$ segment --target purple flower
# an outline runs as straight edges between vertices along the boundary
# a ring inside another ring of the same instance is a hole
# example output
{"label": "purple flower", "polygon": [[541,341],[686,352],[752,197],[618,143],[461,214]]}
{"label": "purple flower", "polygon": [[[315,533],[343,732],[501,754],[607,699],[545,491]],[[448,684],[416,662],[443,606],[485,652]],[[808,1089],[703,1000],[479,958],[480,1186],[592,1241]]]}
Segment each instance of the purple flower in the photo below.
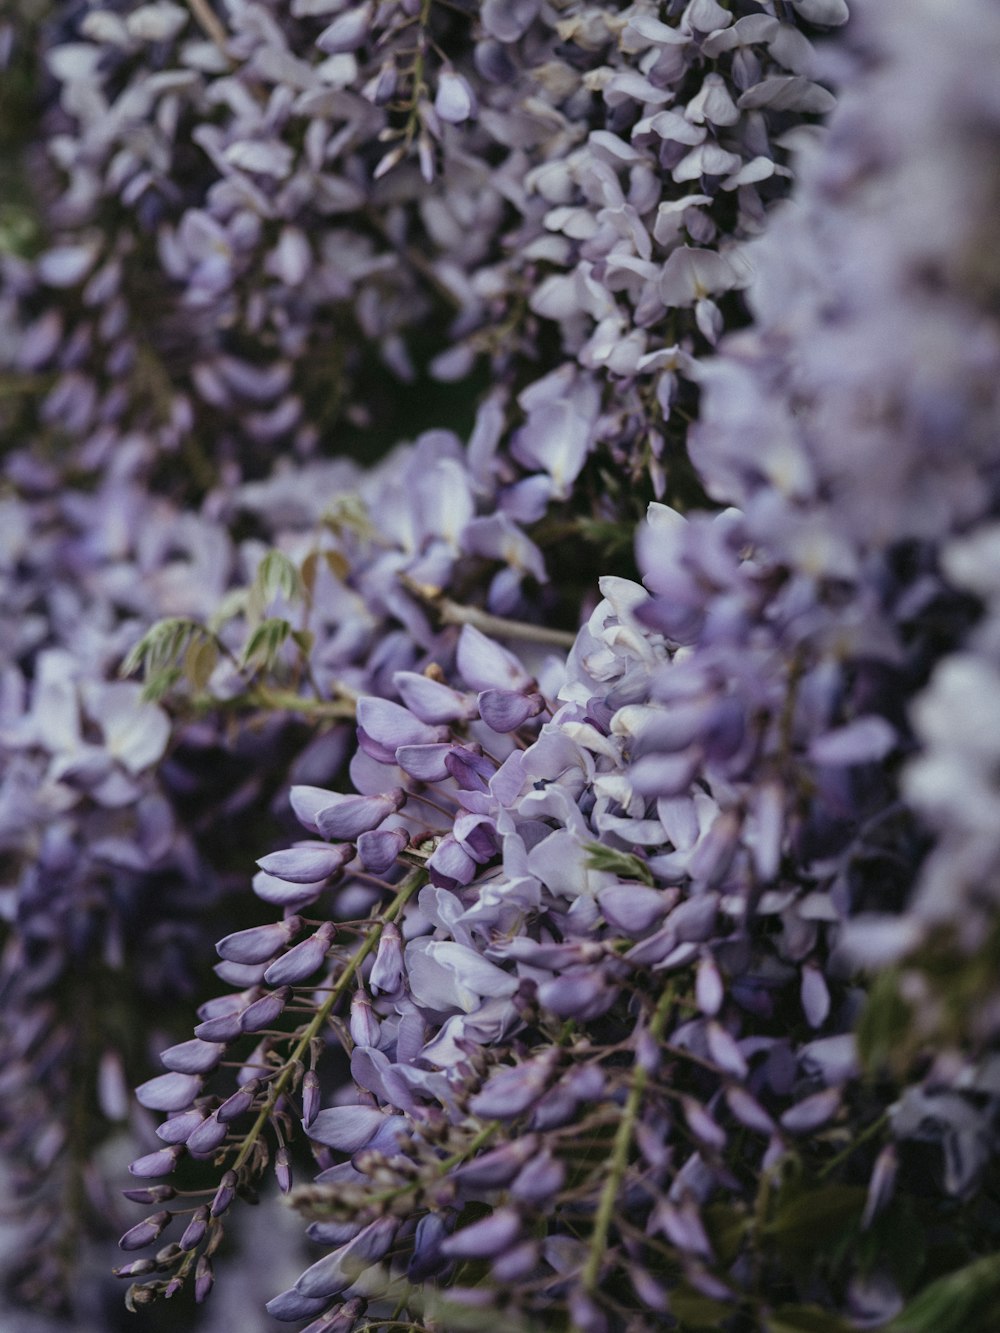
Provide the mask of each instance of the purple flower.
{"label": "purple flower", "polygon": [[450,1258],[488,1258],[510,1249],[520,1235],[522,1224],[520,1216],[513,1208],[500,1208],[481,1220],[466,1226],[441,1242],[441,1252]]}
{"label": "purple flower", "polygon": [[120,1249],[127,1251],[141,1249],[155,1241],[172,1219],[173,1214],[168,1211],[161,1211],[148,1217],[125,1233],[118,1242]]}
{"label": "purple flower", "polygon": [[244,964],[267,963],[301,930],[301,919],[291,915],[280,922],[255,927],[228,935],[218,942],[216,949],[222,959]]}
{"label": "purple flower", "polygon": [[313,935],[296,945],[270,965],[264,975],[264,981],[269,985],[293,985],[305,980],[322,966],[336,932],[336,927],[331,923],[324,923]]}
{"label": "purple flower", "polygon": [[[353,849],[347,844],[332,845],[302,842],[288,849],[272,853],[259,859],[257,863],[266,873],[279,879],[296,884],[315,884],[335,874],[353,858]],[[338,836],[326,833],[322,823],[327,810],[322,810],[318,819],[320,830],[326,836]]]}
{"label": "purple flower", "polygon": [[185,1110],[199,1093],[203,1081],[197,1075],[178,1072],[170,1072],[147,1081],[136,1089],[136,1095],[141,1104],[150,1109],[165,1111],[178,1111]]}

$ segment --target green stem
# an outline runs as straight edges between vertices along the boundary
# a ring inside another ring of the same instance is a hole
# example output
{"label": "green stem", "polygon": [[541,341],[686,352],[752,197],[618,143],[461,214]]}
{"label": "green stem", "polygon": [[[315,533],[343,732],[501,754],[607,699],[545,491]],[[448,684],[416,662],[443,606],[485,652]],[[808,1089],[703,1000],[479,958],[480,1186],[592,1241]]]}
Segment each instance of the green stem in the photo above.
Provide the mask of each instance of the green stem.
{"label": "green stem", "polygon": [[863,1130],[851,1139],[849,1145],[824,1165],[818,1172],[818,1179],[825,1179],[844,1161],[849,1157],[863,1144],[882,1130],[889,1121],[889,1112],[883,1112]]}
{"label": "green stem", "polygon": [[443,623],[459,625],[469,624],[486,634],[502,638],[541,643],[568,649],[576,642],[577,633],[521,621],[504,618],[454,601],[446,596],[439,590],[402,575],[400,581],[408,591],[432,607]]}
{"label": "green stem", "polygon": [[199,25],[205,33],[219,48],[229,60],[227,47],[228,35],[222,24],[211,8],[207,0],[187,0],[188,6]]}
{"label": "green stem", "polygon": [[378,945],[384,928],[398,917],[409,900],[427,880],[424,870],[415,870],[406,878],[393,900],[365,938],[303,1032],[281,1071],[269,1087],[268,1095],[232,1166],[233,1170],[238,1171],[246,1164],[278,1101],[284,1093],[307,1052],[311,1043],[319,1034],[334,1008],[346,991],[362,964]]}
{"label": "green stem", "polygon": [[356,715],[356,704],[353,698],[347,697],[331,700],[305,698],[293,691],[257,686],[235,701],[250,707],[273,711],[299,712],[312,717],[350,719]]}
{"label": "green stem", "polygon": [[[647,1070],[637,1064],[628,1096],[614,1139],[609,1168],[599,1202],[591,1235],[588,1256],[582,1272],[583,1291],[591,1293],[597,1288],[618,1195],[625,1175],[635,1126],[638,1119],[648,1078]],[[650,1036],[657,1041],[661,1038],[675,998],[672,986],[668,988],[661,995],[649,1026]]]}

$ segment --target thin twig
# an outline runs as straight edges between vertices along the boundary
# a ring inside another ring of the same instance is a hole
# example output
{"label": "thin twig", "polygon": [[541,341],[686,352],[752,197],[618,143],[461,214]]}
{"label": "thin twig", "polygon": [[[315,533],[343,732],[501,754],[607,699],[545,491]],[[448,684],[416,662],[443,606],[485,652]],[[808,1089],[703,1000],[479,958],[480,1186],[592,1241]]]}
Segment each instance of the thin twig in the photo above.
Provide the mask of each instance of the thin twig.
{"label": "thin twig", "polygon": [[199,25],[205,33],[229,60],[230,56],[227,48],[228,40],[228,34],[220,21],[210,6],[207,0],[187,0],[188,6]]}
{"label": "thin twig", "polygon": [[459,625],[469,624],[486,634],[502,638],[541,643],[567,649],[572,647],[576,640],[576,633],[494,615],[475,607],[466,606],[447,597],[438,588],[423,584],[402,574],[400,580],[406,589],[434,610],[443,623]]}

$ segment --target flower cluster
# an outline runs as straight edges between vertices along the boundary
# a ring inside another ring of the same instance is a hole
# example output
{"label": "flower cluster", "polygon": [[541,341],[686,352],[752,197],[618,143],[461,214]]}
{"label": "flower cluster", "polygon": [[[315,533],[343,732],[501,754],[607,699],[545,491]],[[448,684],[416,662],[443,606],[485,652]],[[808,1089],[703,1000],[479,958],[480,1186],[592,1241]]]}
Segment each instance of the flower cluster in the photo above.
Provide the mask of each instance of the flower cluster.
{"label": "flower cluster", "polygon": [[[270,0],[56,4],[0,29],[0,59],[19,69],[37,40],[41,116],[23,163],[39,178],[32,212],[0,213],[0,410],[12,439],[0,512],[0,836],[7,874],[0,1129],[36,1212],[28,1302],[73,1284],[64,1267],[84,1183],[94,1212],[119,1220],[93,1156],[108,1123],[130,1124],[132,1200],[147,1210],[120,1238],[130,1311],[188,1292],[203,1303],[241,1207],[274,1185],[304,1219],[312,1257],[267,1313],[316,1333],[419,1329],[651,1333],[658,1329],[988,1328],[993,1303],[997,1094],[997,432],[1000,349],[993,250],[1000,116],[992,90],[1000,26],[987,0],[946,18],[931,0],[864,4],[835,42],[810,40],[848,20],[844,0],[668,0],[664,3]],[[180,1015],[213,937],[223,992],[201,1002],[192,1035]],[[331,454],[394,438],[394,398],[412,438],[367,467]],[[443,428],[414,407],[450,401]]]}

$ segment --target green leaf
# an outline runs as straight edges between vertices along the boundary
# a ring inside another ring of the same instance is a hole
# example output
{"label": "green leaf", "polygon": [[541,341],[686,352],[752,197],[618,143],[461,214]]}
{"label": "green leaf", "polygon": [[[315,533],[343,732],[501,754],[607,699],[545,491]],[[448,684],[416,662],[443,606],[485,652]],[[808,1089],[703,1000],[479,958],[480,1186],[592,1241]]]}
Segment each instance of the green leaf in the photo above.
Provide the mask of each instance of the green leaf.
{"label": "green leaf", "polygon": [[203,692],[207,687],[210,678],[219,660],[219,648],[214,639],[206,638],[198,640],[191,640],[184,655],[183,666],[183,676],[197,693]]}
{"label": "green leaf", "polygon": [[976,1261],[933,1282],[914,1298],[887,1328],[886,1333],[984,1333],[997,1327],[997,1303],[1000,1299],[1000,1254],[994,1254]]}
{"label": "green leaf", "polygon": [[584,844],[588,855],[587,868],[613,873],[626,880],[636,880],[650,887],[654,887],[654,879],[648,866],[640,857],[612,849],[599,843]]}
{"label": "green leaf", "polygon": [[865,1187],[834,1184],[811,1188],[796,1184],[790,1196],[787,1189],[778,1197],[775,1214],[765,1228],[784,1252],[799,1253],[825,1250],[855,1227],[860,1220],[866,1198]]}
{"label": "green leaf", "polygon": [[146,702],[158,702],[173,689],[181,678],[182,673],[179,667],[174,666],[166,668],[152,675],[147,676],[142,692],[142,699]]}
{"label": "green leaf", "polygon": [[119,674],[124,677],[132,675],[142,667],[150,677],[173,665],[191,642],[208,637],[208,631],[195,621],[183,618],[168,618],[155,623],[130,652],[121,666]]}
{"label": "green leaf", "polygon": [[252,621],[259,619],[273,600],[280,595],[288,603],[301,599],[305,594],[305,586],[299,571],[291,559],[281,551],[271,550],[260,560],[247,600],[247,611]]}
{"label": "green leaf", "polygon": [[280,618],[272,618],[266,620],[253,631],[243,650],[240,663],[244,668],[253,666],[268,670],[273,666],[281,648],[292,633],[292,627],[288,621]]}
{"label": "green leaf", "polygon": [[877,976],[873,982],[857,1030],[857,1039],[860,1058],[867,1072],[878,1073],[887,1068],[900,1072],[905,1068],[912,1025],[912,1010],[900,993],[900,977],[897,969],[888,969]]}

